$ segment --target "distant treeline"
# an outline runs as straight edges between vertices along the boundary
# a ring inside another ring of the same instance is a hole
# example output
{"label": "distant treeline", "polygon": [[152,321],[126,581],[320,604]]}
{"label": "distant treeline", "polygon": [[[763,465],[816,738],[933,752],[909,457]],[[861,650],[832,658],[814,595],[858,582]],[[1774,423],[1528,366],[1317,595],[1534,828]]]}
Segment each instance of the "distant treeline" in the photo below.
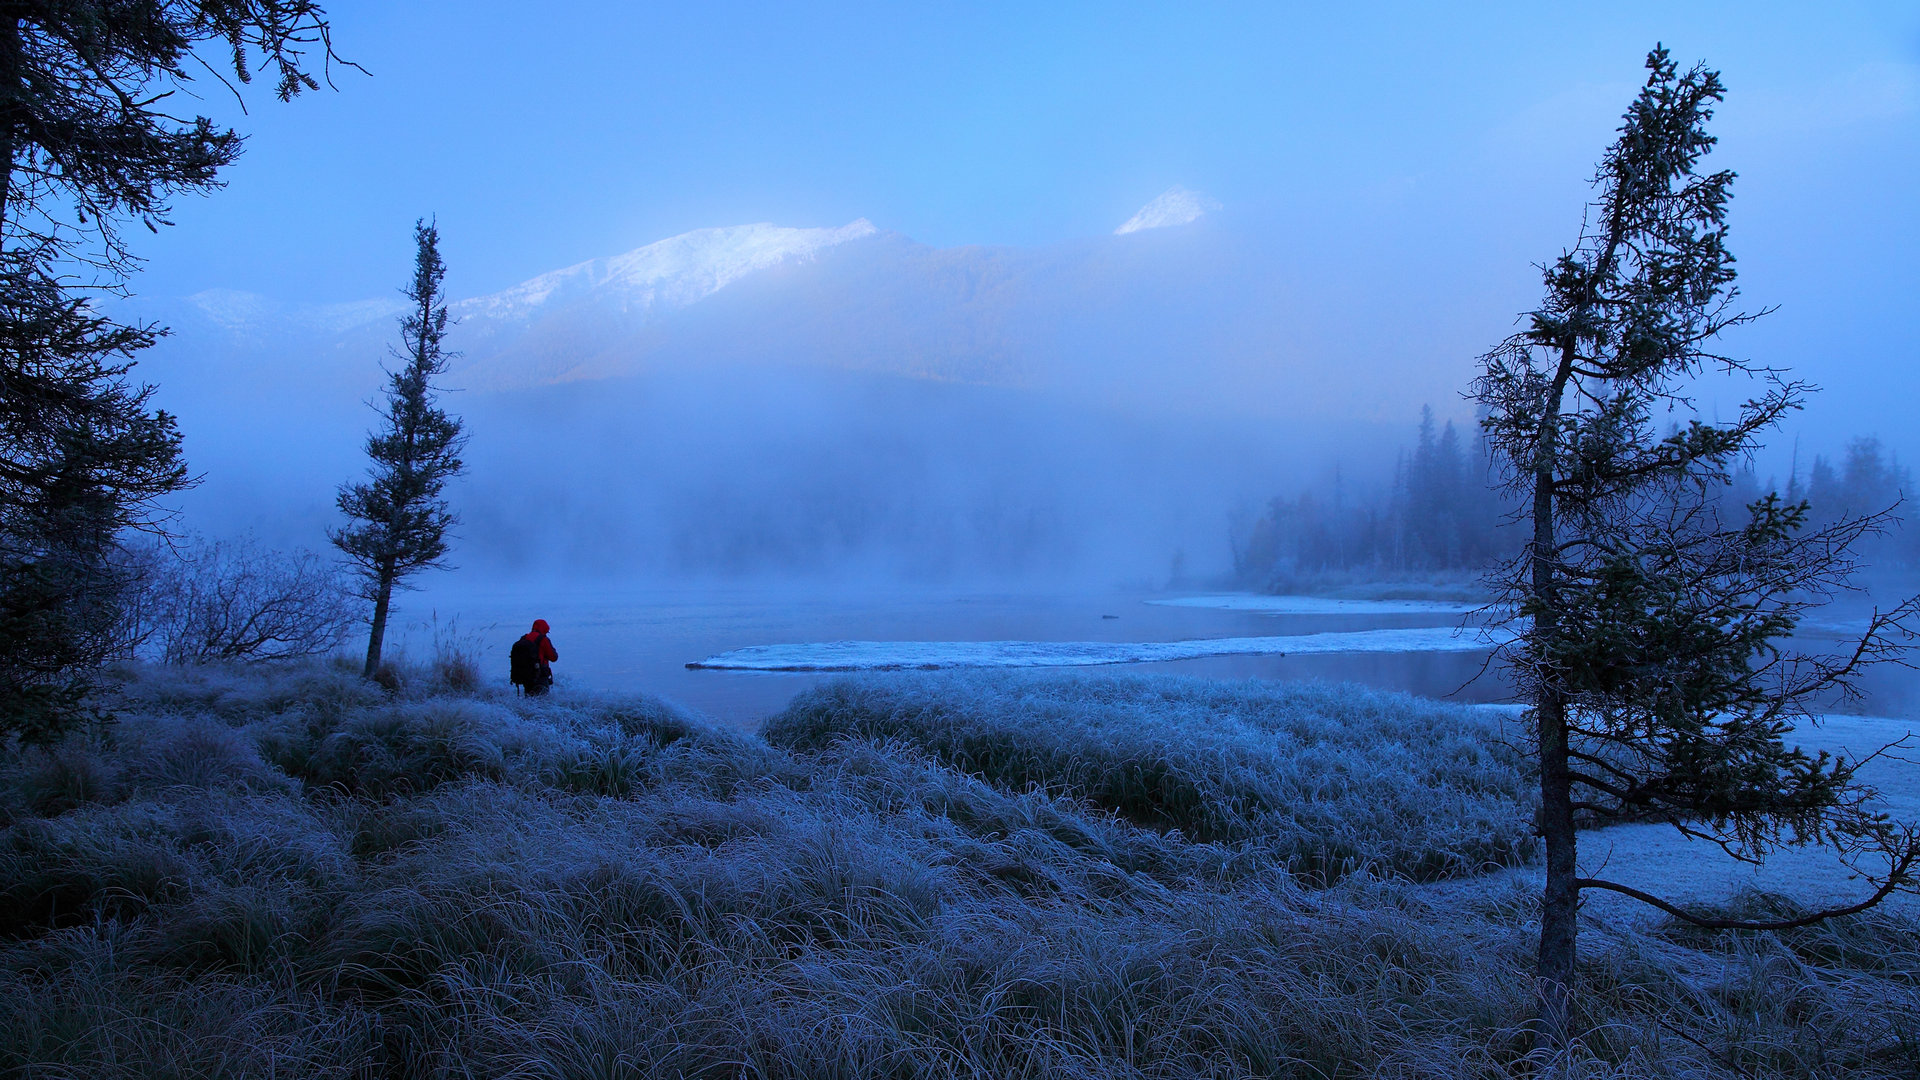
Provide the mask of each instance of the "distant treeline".
{"label": "distant treeline", "polygon": [[1400,455],[1390,489],[1356,492],[1341,475],[1320,489],[1271,499],[1261,517],[1234,530],[1233,551],[1235,573],[1241,585],[1278,588],[1349,576],[1381,577],[1476,569],[1513,550],[1518,540],[1503,524],[1507,507],[1490,483],[1488,457],[1477,433],[1464,438],[1451,420],[1437,428],[1430,408],[1423,408],[1415,447]]}
{"label": "distant treeline", "polygon": [[[1399,455],[1391,485],[1353,485],[1337,472],[1332,481],[1293,497],[1275,496],[1258,517],[1236,521],[1230,535],[1236,582],[1244,587],[1277,590],[1348,581],[1463,574],[1477,571],[1516,552],[1525,539],[1509,522],[1510,500],[1494,487],[1484,443],[1476,429],[1464,435],[1451,420],[1437,426],[1430,407],[1423,407],[1415,445]],[[1807,500],[1813,526],[1894,507],[1905,493],[1920,494],[1909,471],[1874,437],[1852,439],[1838,463],[1817,456],[1803,481],[1795,470],[1782,493],[1790,501]],[[1920,567],[1920,527],[1897,528],[1863,543],[1861,550],[1869,567]],[[1732,476],[1723,500],[1729,507],[1743,506],[1779,486],[1772,476],[1764,480],[1750,467]],[[1912,516],[1912,507],[1901,505],[1898,515]]]}
{"label": "distant treeline", "polygon": [[[1816,527],[1843,520],[1892,510],[1897,520],[1884,533],[1863,539],[1856,548],[1867,568],[1920,568],[1920,524],[1913,520],[1920,511],[1920,489],[1916,487],[1911,470],[1885,449],[1878,438],[1862,437],[1851,440],[1838,464],[1816,455],[1804,483],[1795,470],[1782,493],[1789,502],[1807,501],[1810,508],[1810,524]],[[1733,476],[1726,498],[1742,505],[1779,486],[1770,476],[1763,484],[1751,468]]]}

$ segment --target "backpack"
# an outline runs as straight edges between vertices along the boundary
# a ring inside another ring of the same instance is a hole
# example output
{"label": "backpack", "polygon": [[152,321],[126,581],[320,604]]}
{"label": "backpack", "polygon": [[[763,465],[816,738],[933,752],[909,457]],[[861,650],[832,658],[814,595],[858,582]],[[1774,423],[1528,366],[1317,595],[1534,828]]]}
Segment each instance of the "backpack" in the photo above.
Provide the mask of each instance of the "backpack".
{"label": "backpack", "polygon": [[510,669],[510,681],[512,685],[533,687],[540,685],[539,654],[537,645],[523,635],[513,643],[509,653]]}

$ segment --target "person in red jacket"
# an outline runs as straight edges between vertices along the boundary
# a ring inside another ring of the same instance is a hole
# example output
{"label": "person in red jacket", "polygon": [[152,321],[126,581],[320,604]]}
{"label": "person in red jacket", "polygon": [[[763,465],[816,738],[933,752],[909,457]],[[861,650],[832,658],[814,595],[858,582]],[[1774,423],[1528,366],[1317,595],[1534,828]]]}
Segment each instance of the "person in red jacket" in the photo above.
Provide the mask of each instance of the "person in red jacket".
{"label": "person in red jacket", "polygon": [[549,625],[545,619],[535,619],[531,631],[516,642],[511,655],[511,681],[519,685],[528,696],[545,694],[553,681],[550,664],[558,659],[557,651],[548,637]]}

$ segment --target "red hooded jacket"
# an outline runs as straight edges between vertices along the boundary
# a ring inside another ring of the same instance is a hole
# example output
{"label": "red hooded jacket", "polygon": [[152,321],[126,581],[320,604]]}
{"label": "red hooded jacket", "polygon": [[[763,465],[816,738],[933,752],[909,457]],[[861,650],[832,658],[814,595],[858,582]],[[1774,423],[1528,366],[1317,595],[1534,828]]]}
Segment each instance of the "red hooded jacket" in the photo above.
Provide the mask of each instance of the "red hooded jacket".
{"label": "red hooded jacket", "polygon": [[532,642],[537,646],[539,659],[544,663],[556,662],[558,658],[557,651],[548,638],[549,624],[543,619],[536,619],[532,625],[531,633],[524,635],[524,639]]}

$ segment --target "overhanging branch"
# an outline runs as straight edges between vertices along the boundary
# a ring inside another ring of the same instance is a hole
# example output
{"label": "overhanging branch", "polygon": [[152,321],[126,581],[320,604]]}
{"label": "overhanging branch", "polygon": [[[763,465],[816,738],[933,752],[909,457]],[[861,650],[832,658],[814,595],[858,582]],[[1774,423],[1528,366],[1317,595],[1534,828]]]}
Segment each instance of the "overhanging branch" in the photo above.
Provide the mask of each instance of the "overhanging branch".
{"label": "overhanging branch", "polygon": [[1710,917],[1693,914],[1667,901],[1639,889],[1602,879],[1578,878],[1572,883],[1576,890],[1593,889],[1616,892],[1641,901],[1687,923],[1709,929],[1772,931],[1792,929],[1864,911],[1879,904],[1910,879],[1912,867],[1920,858],[1920,844],[1911,844],[1891,869],[1884,883],[1867,899],[1852,905],[1820,911],[1799,918],[1764,922]]}

